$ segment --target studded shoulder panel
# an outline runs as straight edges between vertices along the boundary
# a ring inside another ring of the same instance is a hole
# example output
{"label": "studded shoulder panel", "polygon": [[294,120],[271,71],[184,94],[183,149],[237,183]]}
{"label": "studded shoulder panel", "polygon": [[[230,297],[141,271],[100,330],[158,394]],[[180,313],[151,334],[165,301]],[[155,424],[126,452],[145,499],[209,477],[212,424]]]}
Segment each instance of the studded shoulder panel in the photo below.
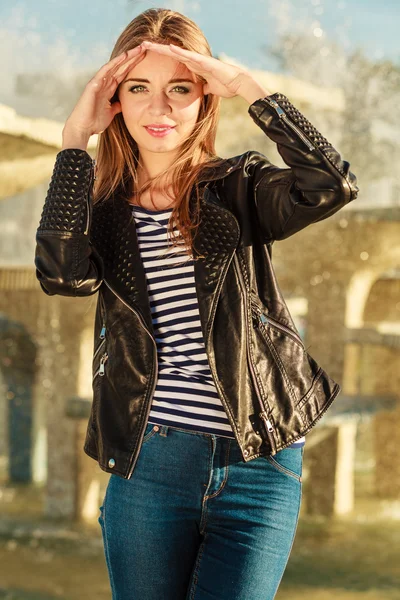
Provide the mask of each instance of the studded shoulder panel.
{"label": "studded shoulder panel", "polygon": [[66,149],[58,152],[41,216],[38,231],[82,233],[88,233],[89,210],[90,206],[88,200],[94,176],[94,167],[92,159],[86,151],[78,149]]}

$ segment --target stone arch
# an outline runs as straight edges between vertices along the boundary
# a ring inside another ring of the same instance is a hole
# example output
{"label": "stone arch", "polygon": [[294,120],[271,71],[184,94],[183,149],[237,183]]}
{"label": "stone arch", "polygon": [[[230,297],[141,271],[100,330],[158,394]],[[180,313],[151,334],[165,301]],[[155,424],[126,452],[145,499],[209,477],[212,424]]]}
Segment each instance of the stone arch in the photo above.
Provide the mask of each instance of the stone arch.
{"label": "stone arch", "polygon": [[31,455],[32,447],[32,391],[34,379],[37,349],[35,344],[24,325],[11,319],[4,314],[0,312],[0,363],[2,391],[0,398],[0,418],[2,425],[0,453],[3,479],[14,482],[30,482],[32,477]]}

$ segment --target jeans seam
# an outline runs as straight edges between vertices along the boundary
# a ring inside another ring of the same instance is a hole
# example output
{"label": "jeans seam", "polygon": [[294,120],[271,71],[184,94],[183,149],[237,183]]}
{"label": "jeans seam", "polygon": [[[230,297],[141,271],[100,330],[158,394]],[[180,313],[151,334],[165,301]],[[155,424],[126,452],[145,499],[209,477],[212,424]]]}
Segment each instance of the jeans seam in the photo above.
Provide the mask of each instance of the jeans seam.
{"label": "jeans seam", "polygon": [[106,532],[106,520],[105,522],[106,514],[106,506],[107,492],[103,504],[103,516],[104,538],[105,538],[104,543],[106,559],[108,566],[112,595],[112,600],[117,600],[116,591],[112,572],[110,556],[109,551],[108,540]]}
{"label": "jeans seam", "polygon": [[205,501],[206,500],[213,498],[219,495],[224,488],[226,484],[228,479],[229,467],[229,457],[230,443],[230,439],[228,445],[227,443],[227,448],[225,456],[225,465],[226,471],[224,479],[221,485],[217,491],[211,495],[207,496],[204,497]]}
{"label": "jeans seam", "polygon": [[285,566],[283,570],[280,578],[275,589],[275,595],[279,588],[284,574],[286,570],[289,560],[293,547],[296,534],[298,527],[300,510],[302,502],[303,490],[303,486],[300,480],[300,490],[298,506],[296,520],[296,525],[293,532],[292,537],[292,539]]}
{"label": "jeans seam", "polygon": [[[202,508],[200,521],[199,528],[201,534],[203,534],[205,529],[205,525],[207,520],[207,497],[205,494],[202,499]],[[212,438],[209,438],[209,442],[208,446],[209,450],[209,479],[211,475],[213,450],[213,442]],[[210,443],[211,445],[211,453],[210,450]],[[208,485],[207,483],[207,489],[208,487],[209,483]],[[204,527],[203,525],[204,522]]]}
{"label": "jeans seam", "polygon": [[207,533],[206,533],[202,542],[199,548],[198,555],[195,563],[194,568],[193,576],[190,590],[189,591],[189,595],[188,600],[194,600],[194,594],[195,594],[198,582],[199,574],[200,563],[204,552],[205,544],[207,537]]}

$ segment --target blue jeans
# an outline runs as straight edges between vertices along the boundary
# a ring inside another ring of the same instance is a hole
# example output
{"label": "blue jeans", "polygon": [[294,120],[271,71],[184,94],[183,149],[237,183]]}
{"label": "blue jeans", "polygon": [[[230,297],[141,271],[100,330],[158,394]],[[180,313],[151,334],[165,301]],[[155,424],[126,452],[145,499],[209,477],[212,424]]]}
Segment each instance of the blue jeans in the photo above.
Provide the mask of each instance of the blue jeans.
{"label": "blue jeans", "polygon": [[131,480],[111,473],[98,520],[101,526],[106,560],[113,600],[273,600],[287,564],[296,532],[302,496],[302,479],[303,447],[282,449],[273,457],[260,457],[245,464],[236,440],[205,433],[199,433],[175,427],[148,423],[139,456]]}

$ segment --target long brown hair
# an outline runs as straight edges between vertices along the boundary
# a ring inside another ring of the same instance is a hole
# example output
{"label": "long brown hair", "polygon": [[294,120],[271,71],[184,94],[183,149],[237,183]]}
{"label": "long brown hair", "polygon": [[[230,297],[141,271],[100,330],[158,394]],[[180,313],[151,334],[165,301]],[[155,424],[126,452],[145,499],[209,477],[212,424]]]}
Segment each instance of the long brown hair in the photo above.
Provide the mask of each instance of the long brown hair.
{"label": "long brown hair", "polygon": [[[140,157],[137,144],[128,131],[121,113],[117,114],[104,132],[99,135],[96,157],[97,166],[94,196],[94,203],[110,197],[115,193],[120,194],[128,201],[134,191],[139,195],[149,189],[152,200],[152,191],[161,189],[164,194],[176,200],[169,222],[168,230],[174,246],[178,244],[178,238],[172,235],[172,225],[175,221],[178,232],[187,248],[191,251],[195,228],[197,228],[200,204],[200,190],[197,179],[203,169],[214,166],[224,161],[215,154],[215,141],[220,109],[220,97],[212,94],[203,95],[195,128],[179,147],[176,160],[169,168],[147,182],[138,190],[137,166]],[[200,28],[190,19],[177,11],[161,8],[152,8],[143,12],[131,21],[118,38],[111,54],[111,59],[147,40],[157,43],[171,43],[202,54],[212,56],[210,47]],[[173,198],[169,193],[166,185],[159,187],[158,184],[162,176],[172,182]],[[190,211],[190,202],[193,186],[196,193],[194,211]],[[205,82],[204,78],[193,73],[195,80]]]}

